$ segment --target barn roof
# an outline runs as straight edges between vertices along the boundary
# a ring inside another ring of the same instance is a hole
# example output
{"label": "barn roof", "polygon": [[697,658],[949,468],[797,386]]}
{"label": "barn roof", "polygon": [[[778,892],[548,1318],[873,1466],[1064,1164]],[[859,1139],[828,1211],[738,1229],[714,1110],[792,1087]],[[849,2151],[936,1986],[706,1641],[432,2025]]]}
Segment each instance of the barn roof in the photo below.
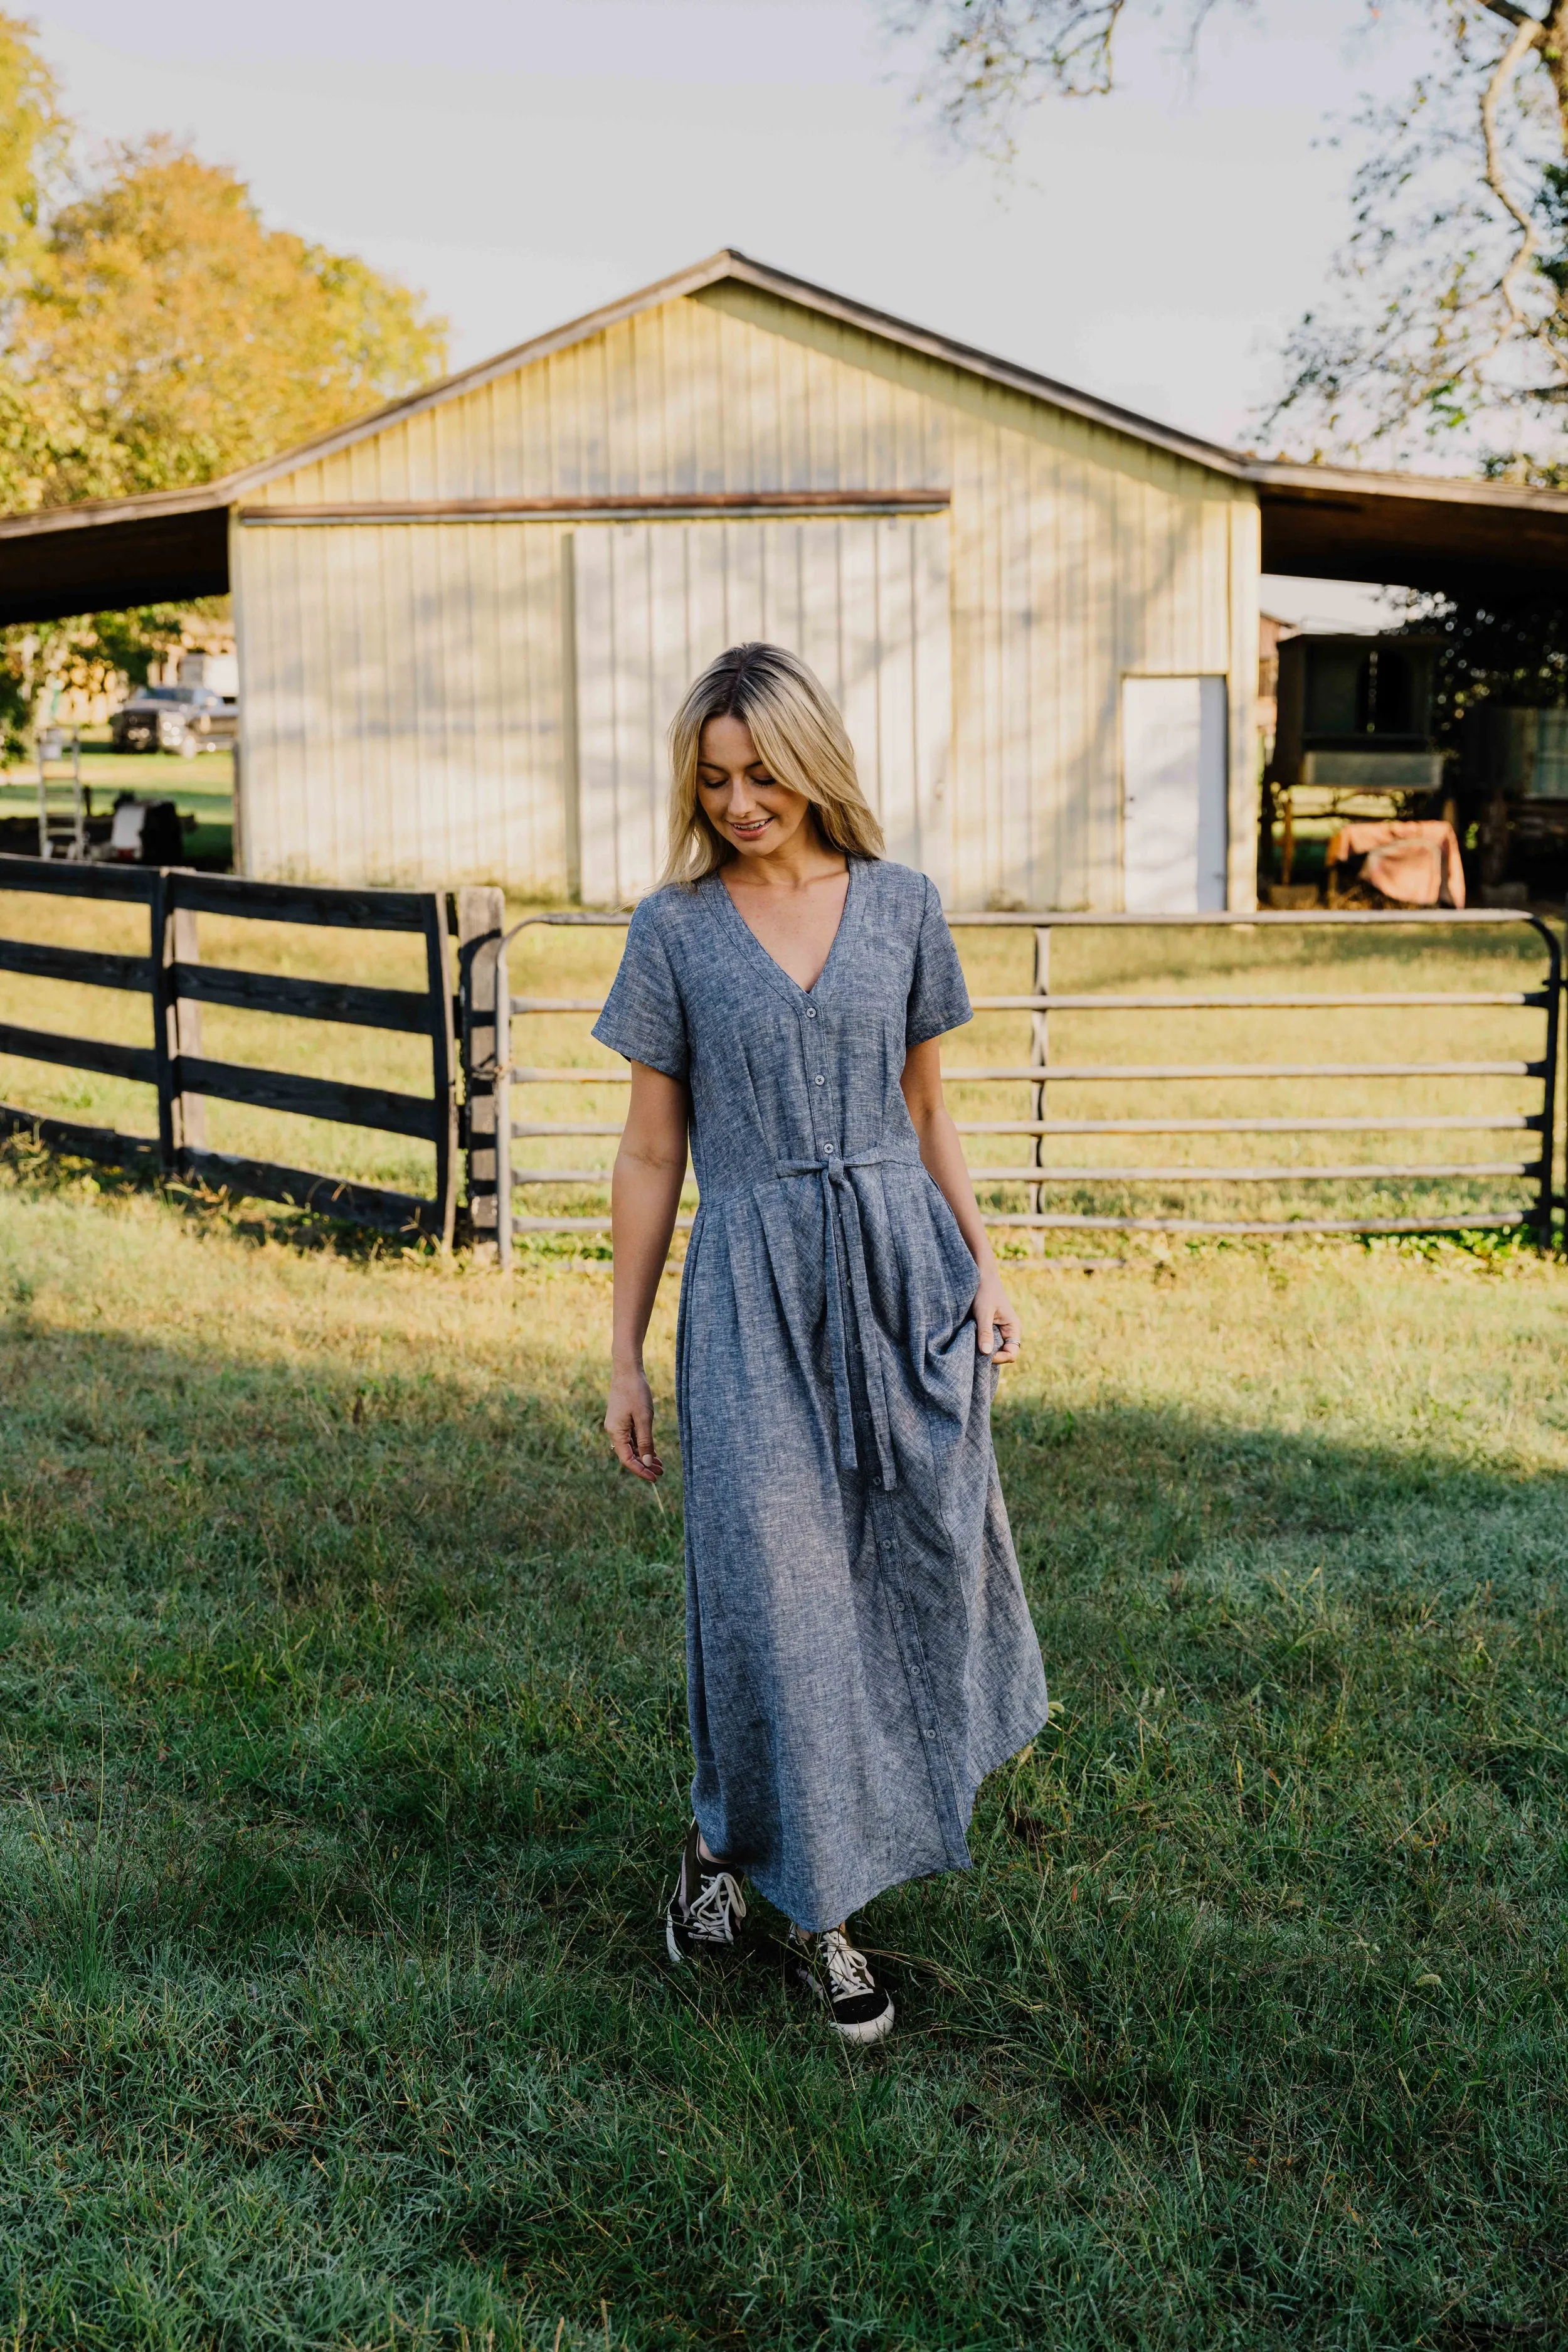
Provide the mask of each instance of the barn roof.
{"label": "barn roof", "polygon": [[0,519],[0,624],[221,593],[229,586],[228,518],[252,490],[584,341],[650,308],[727,281],[748,286],[1255,488],[1261,510],[1264,571],[1441,588],[1472,580],[1522,588],[1568,566],[1568,495],[1493,483],[1272,461],[1204,440],[727,249],[683,271],[391,403],[290,450],[194,488],[80,504]]}

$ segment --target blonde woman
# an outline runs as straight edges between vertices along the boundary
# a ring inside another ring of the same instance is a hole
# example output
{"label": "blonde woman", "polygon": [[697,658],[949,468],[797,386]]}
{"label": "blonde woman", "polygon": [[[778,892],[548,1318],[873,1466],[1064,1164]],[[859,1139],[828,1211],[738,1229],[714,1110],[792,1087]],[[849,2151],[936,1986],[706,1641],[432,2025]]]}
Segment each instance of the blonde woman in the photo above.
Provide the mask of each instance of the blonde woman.
{"label": "blonde woman", "polygon": [[935,888],[925,877],[886,860],[840,715],[809,668],[781,647],[750,643],[727,651],[695,682],[674,721],[670,853],[664,886],[638,907],[596,1038],[632,1062],[631,1109],[614,1168],[612,1379],[605,1425],[622,1467],[649,1483],[663,1476],[642,1349],[692,1150],[701,1197],[684,1272],[677,1349],[677,1419],[685,1479],[689,1720],[695,1757],[694,1809],[665,1923],[672,1962],[733,1948],[741,1938],[747,1878],[792,1921],[788,1973],[820,1996],[844,2039],[874,2043],[892,2029],[894,2003],[848,1933],[849,1917],[883,1889],[968,1863],[966,1835],[979,1780],[1036,1735],[1047,1714],[1046,1686],[1002,1504],[988,1423],[998,1366],[1016,1360],[1020,1340],[941,1093],[937,1037],[971,1017],[965,984]]}

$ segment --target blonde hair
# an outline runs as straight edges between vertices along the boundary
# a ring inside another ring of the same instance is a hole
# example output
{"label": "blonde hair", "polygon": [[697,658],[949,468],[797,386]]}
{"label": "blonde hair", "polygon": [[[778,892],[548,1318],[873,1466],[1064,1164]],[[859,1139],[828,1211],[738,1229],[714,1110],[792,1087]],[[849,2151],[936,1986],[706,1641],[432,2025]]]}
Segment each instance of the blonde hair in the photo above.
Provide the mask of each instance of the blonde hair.
{"label": "blonde hair", "polygon": [[882,829],[858,782],[854,754],[840,713],[814,674],[796,655],[776,645],[755,641],[731,647],[711,663],[690,687],[670,727],[672,788],[669,808],[669,849],[662,883],[694,885],[736,854],[713,827],[699,800],[697,782],[702,732],[708,720],[728,715],[745,723],[772,778],[806,796],[824,842],[847,856],[878,859],[884,854]]}

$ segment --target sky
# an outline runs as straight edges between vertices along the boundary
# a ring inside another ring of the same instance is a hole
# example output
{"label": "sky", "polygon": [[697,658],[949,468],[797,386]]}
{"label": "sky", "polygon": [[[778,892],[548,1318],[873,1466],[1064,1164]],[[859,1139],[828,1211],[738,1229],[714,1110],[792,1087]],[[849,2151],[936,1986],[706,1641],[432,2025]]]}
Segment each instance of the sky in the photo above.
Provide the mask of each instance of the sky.
{"label": "sky", "polygon": [[[1346,222],[1347,157],[1324,139],[1364,89],[1394,94],[1421,63],[1418,24],[1369,0],[1265,0],[1211,16],[1194,70],[1178,50],[1179,9],[1135,16],[1117,92],[1107,100],[1050,100],[1030,117],[1012,173],[951,152],[915,99],[920,52],[886,33],[881,0],[161,0],[156,10],[127,10],[122,0],[58,0],[38,20],[41,45],[62,80],[67,109],[90,142],[170,131],[247,179],[268,221],[364,257],[422,289],[450,322],[453,363],[475,362],[727,246],[1213,440],[1250,443],[1287,327],[1322,293]],[[1371,618],[1366,593],[1272,583],[1264,601],[1288,619]]]}

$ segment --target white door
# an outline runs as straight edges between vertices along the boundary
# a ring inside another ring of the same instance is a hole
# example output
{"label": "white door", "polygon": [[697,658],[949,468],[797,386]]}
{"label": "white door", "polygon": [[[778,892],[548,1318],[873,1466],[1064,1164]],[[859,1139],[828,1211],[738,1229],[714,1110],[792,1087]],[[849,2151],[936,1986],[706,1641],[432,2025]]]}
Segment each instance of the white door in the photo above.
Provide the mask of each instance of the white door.
{"label": "white door", "polygon": [[1124,906],[1132,914],[1223,911],[1227,898],[1228,783],[1226,680],[1218,675],[1169,677],[1125,677],[1123,684]]}
{"label": "white door", "polygon": [[700,668],[732,643],[762,638],[790,647],[808,662],[843,711],[862,785],[884,828],[889,856],[926,870],[942,888],[950,869],[951,812],[948,772],[951,717],[947,522],[938,515],[632,523],[579,527],[573,544],[580,891],[586,905],[625,905],[651,888],[664,862],[668,788],[667,727],[685,691]]}

